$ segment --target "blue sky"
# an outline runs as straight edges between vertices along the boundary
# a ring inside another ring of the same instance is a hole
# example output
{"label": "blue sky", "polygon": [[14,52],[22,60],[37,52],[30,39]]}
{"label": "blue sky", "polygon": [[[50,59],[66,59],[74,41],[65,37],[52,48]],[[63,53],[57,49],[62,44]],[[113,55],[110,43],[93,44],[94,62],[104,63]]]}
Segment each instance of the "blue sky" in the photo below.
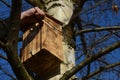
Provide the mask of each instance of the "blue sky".
{"label": "blue sky", "polygon": [[[116,16],[116,13],[112,11],[112,7],[110,10],[103,11],[102,13],[99,13],[99,11],[95,13],[94,11],[92,12],[90,13],[92,14],[82,14],[81,12],[81,16],[80,16],[83,21],[84,19],[84,21],[93,23],[98,24],[102,26],[112,26],[114,25],[119,26],[120,24],[120,10],[119,12]],[[6,7],[1,1],[0,3],[0,19],[4,19],[9,17],[10,9],[11,8]],[[116,61],[120,61],[120,53],[119,55],[120,51],[120,48],[112,52],[112,55],[106,55],[109,57],[105,59],[108,60],[111,62],[109,63],[114,63]],[[7,62],[1,59],[0,60],[0,65],[5,65],[3,66],[2,66],[5,70],[12,74],[14,73],[12,72],[11,68]],[[0,79],[5,80],[9,80],[11,79],[7,76],[5,76],[0,70]],[[23,7],[22,11],[26,10],[32,7],[29,5],[23,5]],[[117,42],[116,41],[118,40],[113,39],[117,36],[114,36],[107,41]],[[119,8],[120,6],[120,1],[118,0],[116,0],[115,4],[118,4]],[[20,48],[22,45],[21,41],[18,45],[19,50],[17,51],[20,52]],[[84,56],[82,56],[81,59],[78,60],[77,63],[81,62],[84,58]],[[77,39],[77,43],[75,44],[79,44],[81,43],[78,37]],[[84,9],[87,9],[88,8],[88,4],[87,3],[84,7]],[[101,16],[96,16],[93,14],[101,14]],[[92,17],[94,17],[96,18],[92,21],[90,21]],[[3,51],[1,49],[0,54],[1,52],[4,56],[5,55]],[[108,73],[113,76],[110,77],[114,77],[116,75],[114,74]],[[12,2],[10,1],[12,0],[7,0],[8,3]],[[95,9],[97,10],[101,9],[100,7],[98,8]],[[79,50],[78,55],[79,55],[81,54]],[[108,74],[103,75],[107,77]],[[106,33],[105,31],[103,35],[107,34]],[[26,4],[26,2],[23,2],[23,4]],[[120,38],[116,38],[119,40],[120,40]],[[92,6],[94,3],[91,3]],[[118,79],[113,79],[116,80]],[[106,5],[105,7],[107,7]],[[88,35],[87,33],[86,35]],[[110,4],[109,5],[110,7]]]}

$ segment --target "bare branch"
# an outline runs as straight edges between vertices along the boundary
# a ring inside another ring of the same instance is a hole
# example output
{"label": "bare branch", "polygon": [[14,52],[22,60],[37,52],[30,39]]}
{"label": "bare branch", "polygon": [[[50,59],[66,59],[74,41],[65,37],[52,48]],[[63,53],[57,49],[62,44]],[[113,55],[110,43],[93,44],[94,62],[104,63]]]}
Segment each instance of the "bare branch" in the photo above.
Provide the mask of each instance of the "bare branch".
{"label": "bare branch", "polygon": [[112,45],[108,47],[103,50],[99,51],[96,55],[93,55],[88,58],[75,67],[74,67],[70,70],[66,71],[63,76],[62,76],[60,80],[66,80],[70,78],[72,76],[77,72],[87,65],[88,64],[103,56],[116,49],[120,47],[120,41],[117,42]]}
{"label": "bare branch", "polygon": [[12,7],[10,15],[9,25],[10,29],[8,33],[8,37],[7,35],[8,40],[6,44],[3,48],[7,55],[7,58],[9,59],[7,59],[11,66],[13,71],[15,74],[18,80],[32,80],[32,79],[29,75],[25,68],[21,62],[20,58],[19,58],[17,49],[18,43],[18,39],[20,24],[21,6],[22,8],[22,0],[12,0]]}
{"label": "bare branch", "polygon": [[11,8],[11,5],[6,2],[7,1],[1,0],[1,2],[3,2],[7,7]]}
{"label": "bare branch", "polygon": [[[21,0],[18,1],[12,0],[12,9],[11,9],[11,13],[10,13],[10,20],[9,20],[10,22],[9,22],[10,29],[9,28],[8,37],[7,37],[9,42],[8,43],[12,43],[13,45],[16,45],[15,47],[17,46],[17,41],[18,41],[19,28],[20,28],[20,15],[21,15]],[[13,39],[14,38],[14,40]],[[15,48],[15,49],[17,49]],[[14,42],[13,41],[14,41]],[[13,43],[14,43],[14,44]]]}
{"label": "bare branch", "polygon": [[79,80],[87,80],[92,77],[105,70],[115,67],[120,65],[120,62],[116,62],[118,63],[111,64],[104,67],[100,67],[99,69],[90,74],[86,76]]}
{"label": "bare branch", "polygon": [[3,60],[7,60],[7,57],[2,55],[3,54],[0,54],[0,58],[5,59]]}
{"label": "bare branch", "polygon": [[[101,27],[100,25],[92,23],[88,23],[88,24],[83,25],[83,27],[88,26],[90,26]],[[113,33],[112,31],[108,31],[112,33],[119,38],[120,38],[120,34],[119,36],[116,32]]]}
{"label": "bare branch", "polygon": [[97,59],[97,60],[107,65],[109,65],[109,63],[104,60],[100,58]]}
{"label": "bare branch", "polygon": [[4,27],[8,32],[9,29],[7,27],[7,23],[6,25],[5,21],[0,19],[0,24],[4,25],[0,27]]}
{"label": "bare branch", "polygon": [[[80,13],[83,14],[90,10],[96,8],[98,6],[104,3],[104,2],[107,2],[109,0],[99,1],[97,4],[91,7],[89,9],[86,9],[86,10],[82,10],[84,4],[88,0],[79,0],[77,3],[78,5],[77,9],[75,8],[74,15],[72,17],[70,22],[70,24],[71,22],[75,21],[76,18],[78,18],[79,14],[81,10],[83,11]],[[80,3],[82,3],[80,4]],[[82,5],[81,5],[82,4]]]}
{"label": "bare branch", "polygon": [[109,0],[103,0],[101,1],[100,1],[93,6],[87,9],[82,11],[81,14],[87,13],[88,11],[97,7],[108,1]]}
{"label": "bare branch", "polygon": [[14,76],[9,73],[4,69],[0,66],[0,70],[2,70],[6,75],[10,77],[14,80],[18,80],[17,79],[13,77]]}
{"label": "bare branch", "polygon": [[0,47],[4,47],[5,45],[1,40],[0,43]]}
{"label": "bare branch", "polygon": [[108,39],[114,34],[118,32],[119,31],[111,31],[110,34],[107,34],[99,39],[95,40],[94,43],[91,44],[90,49],[94,49],[97,45]]}
{"label": "bare branch", "polygon": [[85,29],[80,31],[75,34],[78,35],[85,33],[92,32],[96,32],[108,30],[120,30],[120,26],[116,26],[112,27],[103,27],[90,29]]}
{"label": "bare branch", "polygon": [[77,17],[78,19],[79,13],[82,9],[83,7],[83,6],[87,0],[78,0],[76,4],[77,5],[79,6],[75,7],[74,13],[73,14],[69,23],[70,24],[74,22]]}

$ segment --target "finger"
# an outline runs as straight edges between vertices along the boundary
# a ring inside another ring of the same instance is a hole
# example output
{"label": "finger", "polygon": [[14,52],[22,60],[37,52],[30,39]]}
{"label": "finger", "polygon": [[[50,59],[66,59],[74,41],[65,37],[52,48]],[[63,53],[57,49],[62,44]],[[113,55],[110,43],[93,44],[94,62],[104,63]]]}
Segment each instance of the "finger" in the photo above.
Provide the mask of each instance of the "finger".
{"label": "finger", "polygon": [[43,15],[44,16],[45,15],[44,10],[43,12],[40,8],[36,7],[34,8],[36,12],[34,13],[41,15],[42,16]]}

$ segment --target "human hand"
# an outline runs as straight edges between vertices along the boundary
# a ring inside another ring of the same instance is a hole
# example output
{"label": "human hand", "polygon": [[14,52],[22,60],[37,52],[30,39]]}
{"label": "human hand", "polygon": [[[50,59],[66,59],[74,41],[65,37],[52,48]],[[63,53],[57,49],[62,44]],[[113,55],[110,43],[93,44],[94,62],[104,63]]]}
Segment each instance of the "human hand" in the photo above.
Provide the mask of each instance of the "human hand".
{"label": "human hand", "polygon": [[44,19],[45,14],[42,10],[37,7],[33,7],[35,8],[32,8],[28,10],[21,13],[21,27],[25,27],[23,26],[25,25],[38,22],[42,21],[42,19]]}

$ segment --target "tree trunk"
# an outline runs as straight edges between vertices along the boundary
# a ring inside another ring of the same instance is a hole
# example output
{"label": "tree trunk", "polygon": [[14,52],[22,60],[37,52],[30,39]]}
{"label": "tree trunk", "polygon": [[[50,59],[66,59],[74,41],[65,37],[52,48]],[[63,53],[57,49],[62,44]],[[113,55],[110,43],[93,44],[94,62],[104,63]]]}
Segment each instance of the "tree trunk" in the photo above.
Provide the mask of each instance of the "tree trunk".
{"label": "tree trunk", "polygon": [[63,1],[53,1],[49,2],[45,1],[46,4],[45,5],[47,13],[48,14],[52,16],[57,19],[63,23],[64,23],[63,28],[66,29],[62,31],[63,35],[63,43],[62,41],[63,45],[64,61],[65,62],[61,63],[60,70],[60,74],[53,77],[48,80],[59,80],[63,73],[66,72],[66,71],[71,69],[75,64],[75,58],[74,54],[75,54],[74,48],[67,42],[71,42],[70,39],[71,41],[71,36],[72,32],[70,31],[73,31],[69,29],[71,29],[69,25],[68,27],[67,25],[69,22],[73,13],[73,3],[71,1],[67,0]]}

